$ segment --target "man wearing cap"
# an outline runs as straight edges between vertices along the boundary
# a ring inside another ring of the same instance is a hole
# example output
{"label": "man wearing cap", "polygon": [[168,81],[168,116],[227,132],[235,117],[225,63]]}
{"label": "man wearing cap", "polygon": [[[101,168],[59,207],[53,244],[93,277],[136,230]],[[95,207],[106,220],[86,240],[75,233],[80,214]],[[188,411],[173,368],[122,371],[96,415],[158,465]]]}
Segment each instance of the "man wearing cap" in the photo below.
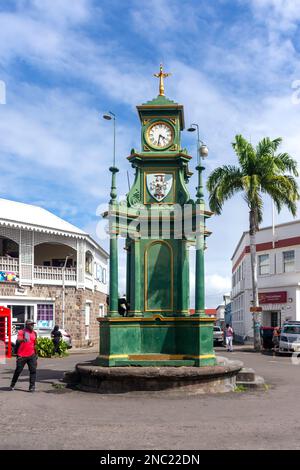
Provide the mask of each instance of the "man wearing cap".
{"label": "man wearing cap", "polygon": [[24,330],[19,330],[18,335],[17,342],[18,346],[17,353],[16,369],[13,376],[10,388],[10,390],[14,390],[15,385],[25,365],[27,364],[29,369],[30,374],[29,383],[29,392],[34,392],[35,390],[36,373],[37,365],[37,357],[35,345],[36,345],[36,334],[33,328],[34,324],[33,320],[27,320],[25,324]]}

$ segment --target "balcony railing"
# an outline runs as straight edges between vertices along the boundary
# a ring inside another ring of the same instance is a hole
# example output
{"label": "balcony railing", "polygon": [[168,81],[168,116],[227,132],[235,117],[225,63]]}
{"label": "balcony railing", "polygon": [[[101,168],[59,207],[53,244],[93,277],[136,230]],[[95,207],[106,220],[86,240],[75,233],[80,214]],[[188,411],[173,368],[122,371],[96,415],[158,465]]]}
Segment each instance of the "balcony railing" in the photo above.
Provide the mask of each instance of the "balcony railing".
{"label": "balcony railing", "polygon": [[[60,285],[63,281],[63,273],[64,269],[61,267],[56,267],[42,266],[34,265],[34,281],[40,281],[53,283],[57,280]],[[13,273],[17,276],[19,275],[19,259],[16,258],[0,257],[0,272]],[[65,277],[64,279],[66,284],[76,283],[77,277],[77,272],[76,268],[65,268]]]}
{"label": "balcony railing", "polygon": [[18,274],[19,268],[19,260],[18,258],[0,257],[0,271],[9,272],[13,272],[17,274]]}
{"label": "balcony railing", "polygon": [[[34,266],[34,279],[38,280],[49,281],[63,281],[63,268],[59,267],[38,266]],[[76,282],[76,268],[65,268],[65,283],[72,282]]]}

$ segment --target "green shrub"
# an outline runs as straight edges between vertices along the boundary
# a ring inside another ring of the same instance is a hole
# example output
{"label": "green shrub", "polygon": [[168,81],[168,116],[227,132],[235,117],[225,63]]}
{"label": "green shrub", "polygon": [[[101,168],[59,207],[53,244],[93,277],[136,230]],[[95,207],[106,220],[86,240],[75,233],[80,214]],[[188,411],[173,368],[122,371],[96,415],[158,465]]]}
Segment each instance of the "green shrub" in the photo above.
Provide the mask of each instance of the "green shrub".
{"label": "green shrub", "polygon": [[53,341],[49,338],[42,337],[38,337],[36,341],[36,350],[39,357],[46,358],[51,358],[54,353],[54,346]]}
{"label": "green shrub", "polygon": [[68,356],[68,351],[67,353],[68,347],[68,346],[66,342],[61,339],[59,343],[58,352],[59,350],[58,355],[61,356]]}
{"label": "green shrub", "polygon": [[[54,345],[52,339],[43,337],[38,337],[36,343],[36,350],[39,357],[44,358],[50,358],[55,355],[54,354]],[[67,351],[68,347],[66,343],[62,340],[61,339],[59,344],[58,351],[58,355],[61,356],[66,356],[68,355]]]}

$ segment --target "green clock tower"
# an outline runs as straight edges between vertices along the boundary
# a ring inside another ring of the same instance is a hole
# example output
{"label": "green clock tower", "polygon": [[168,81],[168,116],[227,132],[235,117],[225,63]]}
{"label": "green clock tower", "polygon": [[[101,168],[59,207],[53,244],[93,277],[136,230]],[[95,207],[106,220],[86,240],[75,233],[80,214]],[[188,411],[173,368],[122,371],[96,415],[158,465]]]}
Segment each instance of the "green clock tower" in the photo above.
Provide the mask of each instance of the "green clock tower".
{"label": "green clock tower", "polygon": [[[154,75],[159,79],[159,94],[156,98],[137,107],[141,125],[141,152],[133,149],[128,159],[135,171],[135,180],[127,196],[126,204],[117,202],[117,191],[116,178],[118,170],[115,166],[111,167],[112,176],[111,197],[109,211],[104,215],[109,219],[110,242],[110,284],[108,317],[100,318],[100,351],[97,361],[99,365],[111,367],[116,366],[208,366],[216,363],[213,347],[213,319],[205,315],[204,282],[204,256],[205,240],[209,233],[205,227],[205,220],[212,214],[205,209],[202,182],[203,168],[198,161],[198,186],[195,200],[191,199],[188,189],[189,180],[192,174],[189,168],[191,157],[181,146],[181,133],[184,129],[184,107],[164,96],[164,80],[169,74],[164,73],[161,65],[159,73]],[[118,314],[118,237],[124,237],[127,256],[126,280],[127,316]],[[190,315],[189,249],[193,244],[196,248],[195,285],[195,314]]]}

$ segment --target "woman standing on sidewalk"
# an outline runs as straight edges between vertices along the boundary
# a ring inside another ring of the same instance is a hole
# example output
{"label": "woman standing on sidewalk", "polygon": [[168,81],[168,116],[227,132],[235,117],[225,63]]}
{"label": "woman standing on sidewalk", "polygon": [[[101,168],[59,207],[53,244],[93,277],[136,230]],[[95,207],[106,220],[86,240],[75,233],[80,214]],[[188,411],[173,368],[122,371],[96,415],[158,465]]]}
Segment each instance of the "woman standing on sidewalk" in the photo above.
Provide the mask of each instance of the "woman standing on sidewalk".
{"label": "woman standing on sidewalk", "polygon": [[226,343],[227,351],[233,352],[233,328],[228,324],[226,324],[226,328],[225,332],[226,338]]}

